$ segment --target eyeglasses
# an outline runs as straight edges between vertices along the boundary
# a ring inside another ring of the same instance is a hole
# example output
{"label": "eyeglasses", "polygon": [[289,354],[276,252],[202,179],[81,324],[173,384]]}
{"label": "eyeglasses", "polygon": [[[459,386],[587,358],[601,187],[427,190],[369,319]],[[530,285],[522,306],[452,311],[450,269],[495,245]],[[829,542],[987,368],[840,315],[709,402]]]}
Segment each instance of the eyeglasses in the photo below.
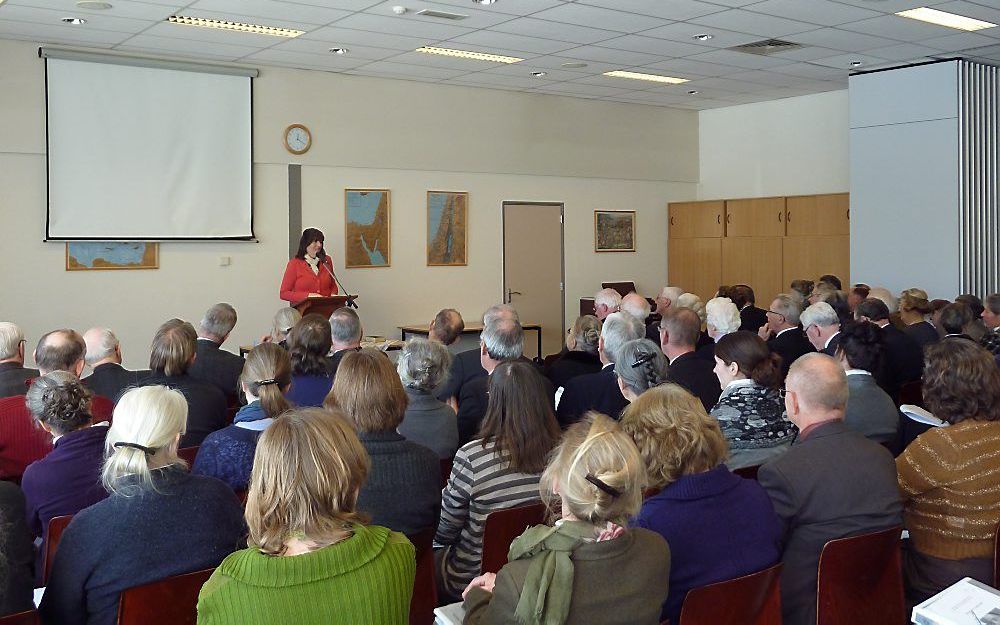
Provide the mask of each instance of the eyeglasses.
{"label": "eyeglasses", "polygon": [[784,321],[786,317],[782,314],[772,310],[768,309],[766,312],[777,316],[781,318],[782,321]]}

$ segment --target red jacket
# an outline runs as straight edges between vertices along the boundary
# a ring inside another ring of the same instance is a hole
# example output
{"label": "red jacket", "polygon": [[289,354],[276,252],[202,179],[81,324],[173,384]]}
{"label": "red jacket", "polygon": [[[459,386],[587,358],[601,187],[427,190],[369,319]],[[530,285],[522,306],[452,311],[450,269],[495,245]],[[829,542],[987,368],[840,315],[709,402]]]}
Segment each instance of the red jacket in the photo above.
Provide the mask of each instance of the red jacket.
{"label": "red jacket", "polygon": [[305,260],[293,258],[288,261],[280,287],[280,299],[293,303],[306,299],[310,293],[318,293],[324,296],[330,296],[338,293],[337,287],[331,275],[333,269],[331,257],[327,256],[323,262],[330,271],[320,266],[318,275],[313,274],[311,267]]}

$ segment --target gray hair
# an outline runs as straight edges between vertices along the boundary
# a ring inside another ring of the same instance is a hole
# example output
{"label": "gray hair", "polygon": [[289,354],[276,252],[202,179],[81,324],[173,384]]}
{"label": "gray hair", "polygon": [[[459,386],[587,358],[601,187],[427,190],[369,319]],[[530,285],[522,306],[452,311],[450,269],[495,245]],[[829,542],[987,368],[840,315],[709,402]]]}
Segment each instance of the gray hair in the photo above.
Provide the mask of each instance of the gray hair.
{"label": "gray hair", "polygon": [[452,355],[442,343],[421,338],[415,338],[406,342],[400,354],[397,364],[397,371],[404,387],[414,389],[426,391],[432,391],[444,383],[448,376],[452,359]]}
{"label": "gray hair", "polygon": [[617,362],[620,353],[625,344],[631,341],[643,338],[645,334],[645,328],[641,321],[626,312],[617,312],[609,315],[604,321],[601,332],[601,338],[603,339],[604,355],[612,363]]}
{"label": "gray hair", "polygon": [[0,322],[0,359],[8,359],[17,357],[21,343],[25,340],[23,332],[16,324],[9,322]]}
{"label": "gray hair", "polygon": [[602,304],[613,310],[617,309],[621,306],[622,297],[616,290],[609,288],[605,288],[595,293],[594,302],[595,307]]}
{"label": "gray hair", "polygon": [[615,372],[624,385],[628,387],[636,394],[640,394],[666,380],[668,375],[668,363],[659,345],[647,339],[637,339],[626,343],[622,348],[614,367]]}
{"label": "gray hair", "polygon": [[29,411],[37,421],[46,425],[57,435],[63,435],[76,430],[90,423],[92,418],[90,405],[92,394],[73,373],[62,371],[54,371],[34,379],[26,394],[25,403]]}
{"label": "gray hair", "polygon": [[820,327],[839,326],[840,322],[838,315],[831,305],[826,302],[821,301],[811,305],[801,313],[800,320],[804,330],[813,325]]}
{"label": "gray hair", "polygon": [[818,408],[843,411],[846,406],[849,394],[846,373],[838,362],[826,354],[815,352],[801,356],[792,363],[786,381],[786,387],[800,395],[805,406]]}
{"label": "gray hair", "polygon": [[500,318],[509,318],[519,322],[519,316],[515,308],[507,304],[495,304],[485,311],[483,315],[483,323],[484,327],[488,325],[493,321]]}
{"label": "gray hair", "polygon": [[660,293],[660,297],[670,300],[674,304],[677,300],[684,292],[682,288],[674,286],[667,286],[662,289]]}
{"label": "gray hair", "polygon": [[336,310],[331,314],[329,319],[332,341],[339,344],[358,342],[362,336],[362,327],[357,313],[347,307]]}
{"label": "gray hair", "polygon": [[577,318],[571,331],[577,350],[589,353],[594,355],[598,354],[601,325],[600,321],[593,315],[584,315]]}
{"label": "gray hair", "polygon": [[92,328],[85,333],[84,338],[86,345],[86,354],[85,359],[88,364],[92,365],[114,354],[119,345],[119,341],[115,334],[108,329],[104,328]]}
{"label": "gray hair", "polygon": [[707,324],[713,328],[720,336],[738,331],[742,323],[740,313],[738,309],[729,297],[717,297],[708,301],[705,308],[706,310]]}
{"label": "gray hair", "polygon": [[890,314],[898,312],[898,299],[894,296],[890,290],[884,287],[871,287],[868,297],[878,299],[884,302]]}
{"label": "gray hair", "polygon": [[644,322],[649,315],[651,310],[648,301],[639,294],[632,292],[622,298],[621,306],[621,310],[628,313]]}
{"label": "gray hair", "polygon": [[772,312],[776,313],[782,316],[788,324],[794,326],[799,324],[801,312],[801,308],[800,301],[794,296],[786,293],[782,293],[777,295],[772,303]]}
{"label": "gray hair", "polygon": [[699,318],[701,323],[706,323],[706,315],[705,306],[699,296],[693,293],[688,292],[681,295],[674,303],[675,306],[679,308],[686,308],[695,312]]}
{"label": "gray hair", "polygon": [[206,311],[199,325],[203,334],[222,339],[229,335],[237,323],[237,314],[234,308],[228,303],[219,303],[214,305]]}
{"label": "gray hair", "polygon": [[41,372],[49,372],[59,370],[74,372],[74,366],[85,358],[86,350],[86,345],[82,337],[75,331],[71,329],[61,329],[47,333],[41,337],[36,347],[34,354],[36,364]]}
{"label": "gray hair", "polygon": [[287,335],[294,326],[302,317],[301,313],[296,309],[289,307],[285,307],[278,310],[273,317],[272,326],[272,338],[279,340]]}
{"label": "gray hair", "polygon": [[520,358],[523,354],[524,332],[519,320],[507,318],[498,318],[491,321],[484,329],[481,334],[481,340],[484,345],[490,358],[494,360],[512,360]]}

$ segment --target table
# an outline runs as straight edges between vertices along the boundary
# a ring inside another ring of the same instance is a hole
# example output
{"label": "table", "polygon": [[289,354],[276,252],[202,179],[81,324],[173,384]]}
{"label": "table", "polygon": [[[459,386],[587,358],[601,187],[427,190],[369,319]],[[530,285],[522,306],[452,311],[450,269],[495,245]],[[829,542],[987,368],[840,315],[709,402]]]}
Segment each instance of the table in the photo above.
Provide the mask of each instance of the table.
{"label": "table", "polygon": [[[411,324],[409,325],[398,326],[401,332],[401,340],[406,341],[408,335],[418,335],[426,338],[429,334],[429,328],[427,324]],[[542,343],[541,326],[538,324],[522,324],[523,331],[535,331],[537,340],[537,354],[539,358],[543,358],[542,349]],[[483,324],[480,322],[466,323],[462,335],[480,334],[483,329]]]}

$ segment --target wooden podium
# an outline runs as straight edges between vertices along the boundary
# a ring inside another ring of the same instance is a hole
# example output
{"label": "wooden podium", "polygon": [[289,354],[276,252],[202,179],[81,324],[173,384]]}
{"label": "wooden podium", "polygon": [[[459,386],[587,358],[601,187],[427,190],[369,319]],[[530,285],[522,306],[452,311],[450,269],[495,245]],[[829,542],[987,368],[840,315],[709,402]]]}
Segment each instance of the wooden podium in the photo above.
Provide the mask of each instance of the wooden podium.
{"label": "wooden podium", "polygon": [[327,318],[336,310],[346,306],[349,302],[353,302],[359,296],[349,294],[347,295],[335,295],[327,297],[316,297],[308,298],[292,304],[292,307],[299,311],[304,316],[307,314],[319,314]]}

